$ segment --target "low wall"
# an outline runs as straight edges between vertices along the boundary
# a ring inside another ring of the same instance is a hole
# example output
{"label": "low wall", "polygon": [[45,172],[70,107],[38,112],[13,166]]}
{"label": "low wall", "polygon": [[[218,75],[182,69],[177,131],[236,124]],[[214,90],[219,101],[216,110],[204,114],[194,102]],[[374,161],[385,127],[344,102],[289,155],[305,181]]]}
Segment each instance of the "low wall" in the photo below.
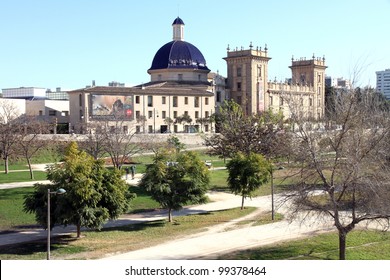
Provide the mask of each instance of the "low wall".
{"label": "low wall", "polygon": [[[135,134],[132,139],[133,142],[140,143],[151,143],[166,142],[170,136],[174,136],[178,137],[181,143],[187,146],[204,146],[204,139],[205,135],[196,133],[173,133],[171,134]],[[81,134],[55,134],[57,135],[49,134],[43,134],[39,135],[39,139],[50,141],[83,141],[88,136]]]}

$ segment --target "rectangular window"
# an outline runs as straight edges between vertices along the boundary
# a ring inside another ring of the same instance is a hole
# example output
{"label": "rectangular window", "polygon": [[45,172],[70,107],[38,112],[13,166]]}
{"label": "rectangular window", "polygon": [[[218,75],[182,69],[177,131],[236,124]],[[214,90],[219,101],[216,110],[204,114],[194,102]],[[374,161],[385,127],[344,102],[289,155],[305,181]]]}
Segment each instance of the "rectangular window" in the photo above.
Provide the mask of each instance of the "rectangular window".
{"label": "rectangular window", "polygon": [[141,132],[141,128],[138,124],[136,127],[136,133],[140,133]]}
{"label": "rectangular window", "polygon": [[162,98],[162,104],[166,104],[166,97],[164,95]]}
{"label": "rectangular window", "polygon": [[148,133],[153,133],[153,127],[154,126],[150,125],[148,127]]}
{"label": "rectangular window", "polygon": [[237,91],[241,91],[241,82],[237,82]]}
{"label": "rectangular window", "polygon": [[82,94],[79,94],[79,106],[82,107]]}
{"label": "rectangular window", "polygon": [[62,111],[61,114],[61,116],[65,116],[65,117],[69,116],[69,111]]}
{"label": "rectangular window", "polygon": [[209,125],[205,124],[204,127],[205,132],[208,132],[209,130]]}
{"label": "rectangular window", "polygon": [[242,73],[242,71],[241,67],[238,67],[237,70],[237,77],[241,77]]}
{"label": "rectangular window", "polygon": [[177,118],[177,114],[178,116],[177,111],[174,111],[173,113],[173,117],[176,118]]}
{"label": "rectangular window", "polygon": [[178,107],[178,97],[174,96],[173,99],[173,107]]}
{"label": "rectangular window", "polygon": [[188,97],[185,97],[184,101],[185,105],[188,105]]}
{"label": "rectangular window", "polygon": [[177,133],[178,131],[178,125],[175,124],[174,127],[174,132]]}
{"label": "rectangular window", "polygon": [[189,111],[184,111],[184,115],[189,115],[188,112]]}
{"label": "rectangular window", "polygon": [[43,111],[41,110],[39,110],[39,116],[42,116],[43,115]]}
{"label": "rectangular window", "polygon": [[284,105],[284,101],[283,97],[280,97],[280,106],[283,106]]}
{"label": "rectangular window", "polygon": [[153,107],[153,96],[148,96],[148,107]]}
{"label": "rectangular window", "polygon": [[209,116],[209,112],[207,111],[205,111],[205,117],[208,118]]}
{"label": "rectangular window", "polygon": [[162,111],[162,119],[165,119],[166,117],[166,111]]}
{"label": "rectangular window", "polygon": [[49,110],[49,116],[56,116],[56,111],[54,110]]}
{"label": "rectangular window", "polygon": [[195,119],[198,119],[199,117],[199,111],[195,111]]}
{"label": "rectangular window", "polygon": [[209,105],[209,98],[207,96],[205,99],[205,105]]}
{"label": "rectangular window", "polygon": [[194,107],[199,107],[199,97],[194,97]]}
{"label": "rectangular window", "polygon": [[148,117],[149,119],[153,117],[153,111],[148,111]]}
{"label": "rectangular window", "polygon": [[241,96],[237,96],[237,104],[241,105],[242,103],[242,97]]}
{"label": "rectangular window", "polygon": [[219,91],[217,91],[216,101],[219,102],[221,102],[221,92]]}
{"label": "rectangular window", "polygon": [[312,98],[309,98],[309,106],[313,106],[313,102]]}
{"label": "rectangular window", "polygon": [[136,111],[136,116],[135,114],[137,121],[140,117],[140,111]]}
{"label": "rectangular window", "polygon": [[140,96],[135,96],[135,102],[136,104],[140,104]]}

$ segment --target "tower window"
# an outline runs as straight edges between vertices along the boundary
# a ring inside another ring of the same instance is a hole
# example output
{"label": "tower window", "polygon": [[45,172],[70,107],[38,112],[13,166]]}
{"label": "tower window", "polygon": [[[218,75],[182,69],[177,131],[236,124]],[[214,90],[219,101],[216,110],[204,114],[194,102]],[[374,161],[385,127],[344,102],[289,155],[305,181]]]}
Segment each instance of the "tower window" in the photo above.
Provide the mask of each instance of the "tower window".
{"label": "tower window", "polygon": [[237,69],[237,77],[241,77],[242,75],[242,69],[243,68],[239,67]]}

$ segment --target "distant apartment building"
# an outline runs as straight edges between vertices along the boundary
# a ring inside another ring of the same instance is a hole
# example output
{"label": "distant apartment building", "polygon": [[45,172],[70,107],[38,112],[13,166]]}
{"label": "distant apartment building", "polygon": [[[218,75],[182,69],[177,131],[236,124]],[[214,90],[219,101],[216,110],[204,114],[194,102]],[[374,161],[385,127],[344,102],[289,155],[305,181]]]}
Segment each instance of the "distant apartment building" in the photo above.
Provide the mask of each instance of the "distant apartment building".
{"label": "distant apartment building", "polygon": [[338,78],[334,78],[330,76],[326,76],[325,81],[325,85],[330,87],[330,86],[335,88],[342,89],[350,89],[352,88],[352,84],[350,80],[346,79],[342,78],[344,77]]}
{"label": "distant apartment building", "polygon": [[390,99],[390,69],[387,69],[383,71],[377,71],[376,74],[377,75],[376,86],[377,91],[378,91],[384,94],[387,99]]}

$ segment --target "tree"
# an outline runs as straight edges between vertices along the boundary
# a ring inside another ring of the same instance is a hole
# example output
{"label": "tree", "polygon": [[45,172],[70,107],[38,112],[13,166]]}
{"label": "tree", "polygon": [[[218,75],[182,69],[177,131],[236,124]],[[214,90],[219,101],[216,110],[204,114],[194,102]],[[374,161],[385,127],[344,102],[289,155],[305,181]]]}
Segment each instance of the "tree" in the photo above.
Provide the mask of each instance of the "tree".
{"label": "tree", "polygon": [[189,127],[187,131],[185,131],[185,125],[186,123],[191,124],[192,120],[192,118],[187,114],[183,114],[183,115],[176,117],[176,122],[180,124],[184,123],[184,126],[183,131],[186,132],[190,132],[190,131]]}
{"label": "tree", "polygon": [[7,100],[0,100],[0,150],[2,157],[4,161],[5,173],[8,174],[9,170],[9,159],[11,155],[15,154],[16,149],[16,145],[21,141],[22,137],[18,131],[18,123],[19,111],[17,107],[12,103]]}
{"label": "tree", "polygon": [[164,209],[168,209],[168,214],[169,222],[172,222],[172,210],[178,210],[188,203],[198,204],[206,202],[205,194],[209,184],[209,172],[205,165],[198,157],[195,153],[190,151],[178,153],[172,152],[168,150],[161,150],[154,158],[153,164],[148,165],[139,186],[150,192],[153,199],[157,201]]}
{"label": "tree", "polygon": [[[333,221],[339,235],[339,259],[346,259],[346,244],[347,234],[353,230],[357,225],[365,221],[389,221],[390,215],[390,206],[388,202],[390,198],[390,167],[389,154],[390,150],[388,141],[390,134],[389,111],[381,106],[376,95],[369,92],[360,93],[356,91],[350,91],[334,95],[333,108],[317,126],[309,125],[306,120],[293,113],[293,120],[296,125],[294,132],[294,144],[291,151],[294,161],[294,166],[300,166],[298,173],[295,191],[290,193],[285,197],[293,201],[293,214],[304,212],[316,214],[320,217],[330,217]],[[321,127],[323,123],[333,123],[319,130],[311,129],[315,127]],[[300,108],[291,108],[292,112]]]}
{"label": "tree", "polygon": [[174,120],[172,118],[168,117],[166,117],[164,121],[164,124],[165,122],[168,126],[168,131],[166,132],[171,133],[171,126],[174,122]]}
{"label": "tree", "polygon": [[38,138],[40,134],[49,132],[50,124],[40,121],[33,117],[24,116],[19,119],[17,124],[15,124],[18,135],[20,135],[20,141],[18,141],[17,146],[20,154],[22,154],[26,160],[29,168],[30,174],[30,178],[34,180],[34,175],[31,162],[32,158],[38,151],[47,146],[47,142]]}
{"label": "tree", "polygon": [[126,120],[120,117],[114,115],[112,119],[101,123],[101,132],[105,138],[105,150],[109,155],[115,168],[121,169],[126,160],[143,150],[142,145],[133,141],[135,135],[135,131],[130,129]]}
{"label": "tree", "polygon": [[244,209],[244,202],[247,197],[252,197],[254,191],[269,180],[270,176],[270,171],[271,167],[269,163],[263,156],[259,154],[251,153],[248,155],[239,152],[227,164],[228,176],[228,185],[230,189],[234,194],[242,196],[242,200],[241,209]]}
{"label": "tree", "polygon": [[220,133],[206,138],[205,145],[211,148],[211,153],[223,157],[232,157],[239,152],[249,155],[252,152],[262,154],[268,157],[275,155],[278,151],[278,147],[282,141],[284,137],[279,137],[283,127],[283,116],[279,114],[275,114],[270,111],[263,112],[257,115],[246,116],[243,112],[241,106],[231,100],[224,103],[220,110],[219,117],[220,122],[218,126]]}
{"label": "tree", "polygon": [[179,138],[176,136],[173,135],[169,137],[167,141],[168,147],[169,148],[173,148],[177,151],[175,152],[178,153],[185,148],[185,144],[181,143]]}
{"label": "tree", "polygon": [[87,134],[86,134],[82,140],[78,141],[78,144],[80,148],[84,150],[89,154],[96,160],[100,158],[105,154],[106,150],[106,141],[107,139],[105,133],[103,133],[100,122],[93,122],[95,123],[90,123],[87,125],[87,129],[91,132]]}
{"label": "tree", "polygon": [[66,190],[66,195],[54,197],[52,203],[54,207],[51,208],[53,212],[51,225],[58,224],[64,225],[73,224],[77,226],[77,237],[81,237],[81,226],[89,228],[98,229],[109,219],[116,219],[129,208],[129,204],[133,196],[128,190],[128,187],[125,182],[121,177],[121,172],[116,169],[110,171],[105,168],[102,161],[95,160],[83,151],[79,151],[76,143],[72,142],[69,146],[66,153],[64,162],[59,164],[55,164],[48,168],[48,179],[53,183],[48,185],[40,184],[36,184],[34,192],[26,196],[24,204],[24,211],[35,214],[37,222],[47,228],[47,215],[46,211],[47,207],[47,189],[58,189],[62,188]]}

